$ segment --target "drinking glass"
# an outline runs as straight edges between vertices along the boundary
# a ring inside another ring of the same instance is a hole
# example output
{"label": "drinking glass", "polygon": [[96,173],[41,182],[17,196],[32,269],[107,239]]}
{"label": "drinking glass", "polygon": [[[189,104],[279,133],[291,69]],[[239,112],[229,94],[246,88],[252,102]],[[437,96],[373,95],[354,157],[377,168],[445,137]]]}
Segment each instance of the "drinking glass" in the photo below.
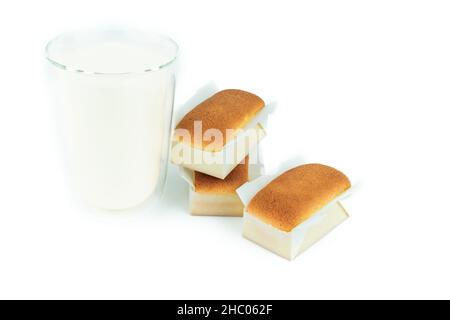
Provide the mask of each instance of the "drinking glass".
{"label": "drinking glass", "polygon": [[84,30],[61,35],[48,43],[46,50],[50,80],[58,114],[57,119],[69,180],[77,193],[87,202],[96,207],[114,210],[130,208],[149,200],[158,199],[162,192],[166,175],[175,86],[176,64],[178,45],[168,37],[135,30]]}

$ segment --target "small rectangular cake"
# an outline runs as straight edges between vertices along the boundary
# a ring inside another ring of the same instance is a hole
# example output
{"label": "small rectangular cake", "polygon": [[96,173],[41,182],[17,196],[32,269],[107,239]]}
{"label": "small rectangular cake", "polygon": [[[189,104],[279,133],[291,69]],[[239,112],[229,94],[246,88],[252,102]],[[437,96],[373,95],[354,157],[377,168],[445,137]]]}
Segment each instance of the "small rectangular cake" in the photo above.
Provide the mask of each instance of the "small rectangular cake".
{"label": "small rectangular cake", "polygon": [[269,250],[285,258],[291,260],[311,246],[348,217],[346,211],[336,199],[351,187],[349,179],[341,172],[331,167],[319,164],[306,164],[288,170],[271,181],[253,196],[244,210],[243,236]]}
{"label": "small rectangular cake", "polygon": [[247,156],[242,163],[238,164],[228,175],[225,179],[221,179],[198,172],[194,170],[194,187],[190,191],[190,212],[194,215],[211,215],[234,216],[242,216],[244,207],[235,190],[249,180],[249,165]]}
{"label": "small rectangular cake", "polygon": [[240,186],[261,176],[263,170],[263,166],[261,162],[259,149],[254,149],[244,159],[225,179],[221,179],[214,177],[182,167],[180,167],[180,173],[182,177],[190,185],[189,196],[189,210],[192,215],[213,216],[233,216],[242,217],[244,206],[236,191]]}
{"label": "small rectangular cake", "polygon": [[171,159],[173,163],[217,178],[224,179],[248,154],[250,150],[254,148],[265,135],[265,131],[260,119],[263,115],[265,104],[263,100],[254,94],[242,90],[228,89],[216,93],[198,105],[186,114],[177,125],[173,137]]}

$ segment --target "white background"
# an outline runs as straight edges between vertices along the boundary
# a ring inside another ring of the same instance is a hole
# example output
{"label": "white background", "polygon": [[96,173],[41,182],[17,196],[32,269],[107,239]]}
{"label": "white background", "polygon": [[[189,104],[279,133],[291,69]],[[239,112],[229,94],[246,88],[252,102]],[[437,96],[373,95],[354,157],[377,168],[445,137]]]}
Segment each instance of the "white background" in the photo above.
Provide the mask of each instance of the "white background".
{"label": "white background", "polygon": [[[4,1],[0,9],[0,298],[450,298],[449,125],[450,92],[450,4],[446,1],[134,1],[40,1]],[[47,41],[60,32],[79,28],[110,25],[131,26],[170,34],[179,44],[181,69],[176,96],[178,106],[206,81],[215,80],[221,88],[235,87],[252,91],[262,96],[279,98],[279,107],[270,121],[269,134],[263,144],[267,168],[275,168],[280,161],[299,155],[308,161],[327,163],[343,171],[360,184],[359,191],[343,203],[352,217],[303,255],[291,263],[240,238],[241,219],[190,217],[187,212],[187,185],[171,170],[163,208],[153,211],[144,209],[121,213],[102,213],[75,205],[66,189],[52,123],[53,119],[45,82],[43,49]]]}

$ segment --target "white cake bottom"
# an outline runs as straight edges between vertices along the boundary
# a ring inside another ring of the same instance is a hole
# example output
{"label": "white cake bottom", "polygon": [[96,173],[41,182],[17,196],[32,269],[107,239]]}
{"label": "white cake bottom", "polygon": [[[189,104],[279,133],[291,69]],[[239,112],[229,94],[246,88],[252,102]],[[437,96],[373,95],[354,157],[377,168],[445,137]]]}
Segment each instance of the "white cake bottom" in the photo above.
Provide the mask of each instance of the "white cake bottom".
{"label": "white cake bottom", "polygon": [[231,216],[242,217],[244,207],[239,197],[235,194],[210,194],[198,193],[191,189],[190,188],[189,199],[189,203],[190,211],[192,215],[196,215],[227,216]]}
{"label": "white cake bottom", "polygon": [[[266,134],[264,128],[258,123],[246,127],[230,142],[225,145],[222,150],[213,152],[195,148],[188,144],[176,141],[172,142],[171,162],[194,171],[198,171],[217,178],[223,179],[253,150],[257,150],[258,143],[264,138]],[[259,158],[259,154],[255,154],[254,160],[249,163],[257,162]]]}
{"label": "white cake bottom", "polygon": [[338,201],[328,205],[319,211],[307,220],[289,232],[282,231],[260,220],[247,212],[244,212],[243,236],[261,246],[287,259],[291,260],[306,250],[322,238],[329,232],[341,223],[348,218],[348,214]]}

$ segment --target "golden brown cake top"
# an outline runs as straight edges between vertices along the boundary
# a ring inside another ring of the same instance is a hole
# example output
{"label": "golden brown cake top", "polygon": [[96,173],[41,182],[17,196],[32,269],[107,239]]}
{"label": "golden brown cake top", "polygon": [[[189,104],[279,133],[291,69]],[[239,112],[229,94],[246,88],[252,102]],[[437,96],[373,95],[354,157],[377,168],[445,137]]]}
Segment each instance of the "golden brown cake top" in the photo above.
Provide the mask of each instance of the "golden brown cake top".
{"label": "golden brown cake top", "polygon": [[[184,116],[182,120],[177,124],[176,129],[186,129],[190,134],[192,146],[208,150],[208,146],[214,151],[218,151],[218,147],[211,147],[212,141],[194,141],[194,121],[202,121],[202,134],[209,129],[217,129],[223,134],[223,143],[219,143],[220,149],[227,143],[227,134],[226,129],[241,129],[246,126],[251,119],[263,108],[265,104],[263,100],[254,94],[241,90],[235,89],[226,89],[215,94],[198,105]],[[228,139],[233,138],[232,134]]]}
{"label": "golden brown cake top", "polygon": [[222,179],[210,176],[200,172],[194,171],[194,187],[196,192],[203,193],[226,194],[235,194],[237,188],[248,181],[248,155],[241,163],[236,166],[236,168],[231,171],[225,179]]}
{"label": "golden brown cake top", "polygon": [[288,232],[306,220],[323,207],[346,190],[351,186],[349,179],[341,172],[331,167],[320,164],[307,164],[296,167],[285,172],[273,180],[256,194],[248,204],[247,212],[276,228]]}

